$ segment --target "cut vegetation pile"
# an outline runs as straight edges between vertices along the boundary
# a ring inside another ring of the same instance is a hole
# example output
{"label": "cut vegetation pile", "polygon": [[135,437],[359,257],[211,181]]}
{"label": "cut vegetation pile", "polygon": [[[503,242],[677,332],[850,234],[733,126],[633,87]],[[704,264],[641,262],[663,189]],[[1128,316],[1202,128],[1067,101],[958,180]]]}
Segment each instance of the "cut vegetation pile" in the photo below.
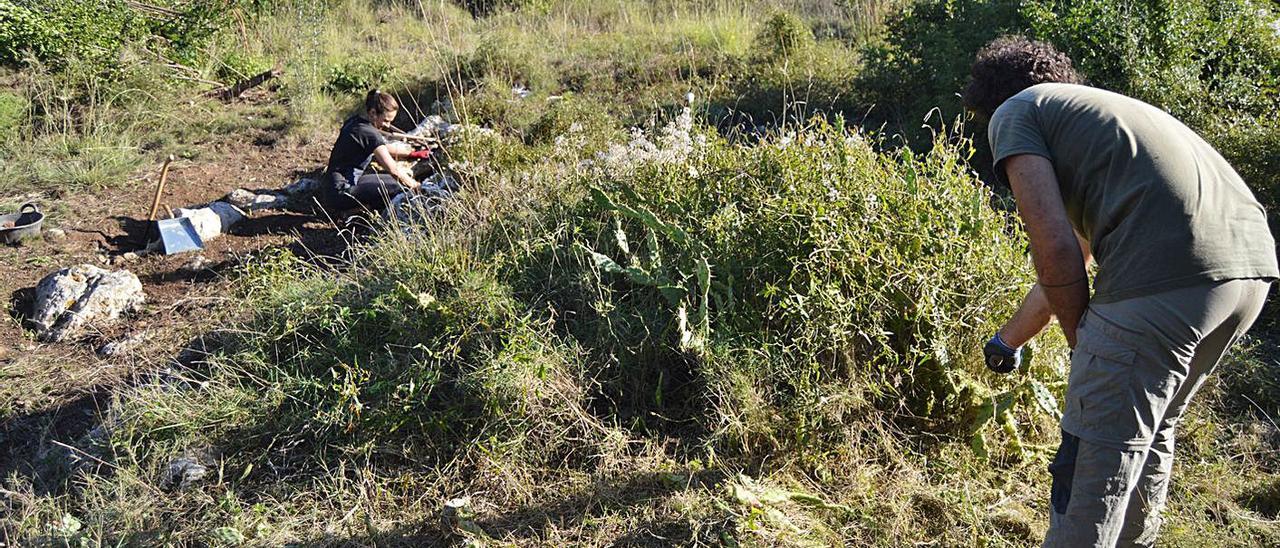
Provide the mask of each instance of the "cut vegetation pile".
{"label": "cut vegetation pile", "polygon": [[[1029,30],[1061,41],[1123,91],[1168,90],[1166,85],[1123,87],[1133,70],[1106,65],[1081,29],[1111,21],[1087,19],[1074,3],[931,2],[902,6],[880,1],[747,3],[492,1],[424,6],[353,1],[335,5],[234,3],[229,9],[253,24],[221,29],[188,60],[210,79],[235,62],[285,66],[281,82],[259,109],[275,139],[331,141],[336,122],[370,85],[398,90],[409,116],[433,113],[498,130],[464,136],[445,160],[463,186],[444,214],[413,226],[383,226],[336,269],[276,251],[251,262],[238,276],[234,327],[219,331],[210,352],[115,391],[95,430],[0,483],[4,537],[19,545],[446,545],[468,540],[500,545],[1038,545],[1048,516],[1048,460],[1055,446],[1068,349],[1057,331],[1039,337],[1022,372],[999,378],[982,367],[980,349],[1033,279],[1023,234],[1004,197],[980,179],[980,157],[962,125],[921,137],[864,129],[868,118],[915,130],[923,116],[903,92],[944,93],[992,29]],[[1164,540],[1173,546],[1280,544],[1278,470],[1280,387],[1275,351],[1253,340],[1231,358],[1186,419]],[[10,76],[22,85],[0,93],[0,123],[10,95],[23,105],[12,122],[35,141],[90,139],[124,106],[111,101],[78,107],[98,114],[84,123],[49,127],[48,86],[68,82],[66,70],[29,68]],[[1261,147],[1246,134],[1264,105],[1214,103],[1202,127],[1235,127],[1217,142]],[[1196,8],[1258,33],[1277,17],[1265,7],[1221,2]],[[188,114],[197,133],[247,127],[218,115],[215,101],[199,98]],[[124,170],[175,144],[178,133],[160,131],[151,146],[122,153]],[[1279,174],[1264,162],[1247,164],[1260,191]],[[24,171],[17,188],[36,190],[57,180]],[[950,45],[943,58],[924,58],[944,50],[903,42],[921,35]],[[139,80],[94,78],[103,89],[131,89]],[[14,140],[0,149],[7,159],[30,153]],[[149,104],[198,90],[174,85]],[[1270,64],[1276,42],[1248,48]],[[1217,95],[1203,88],[1167,97]],[[1254,67],[1227,65],[1247,80]],[[1254,91],[1274,102],[1274,87]]]}

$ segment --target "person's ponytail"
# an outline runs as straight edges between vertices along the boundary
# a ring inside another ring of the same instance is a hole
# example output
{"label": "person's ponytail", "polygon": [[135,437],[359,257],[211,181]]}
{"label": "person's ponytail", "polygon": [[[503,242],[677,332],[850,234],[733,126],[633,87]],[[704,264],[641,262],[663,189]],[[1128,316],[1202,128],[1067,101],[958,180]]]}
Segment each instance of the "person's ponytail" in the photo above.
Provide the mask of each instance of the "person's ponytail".
{"label": "person's ponytail", "polygon": [[392,95],[382,92],[379,89],[375,88],[369,91],[365,99],[365,109],[376,114],[382,114],[399,108],[398,102]]}

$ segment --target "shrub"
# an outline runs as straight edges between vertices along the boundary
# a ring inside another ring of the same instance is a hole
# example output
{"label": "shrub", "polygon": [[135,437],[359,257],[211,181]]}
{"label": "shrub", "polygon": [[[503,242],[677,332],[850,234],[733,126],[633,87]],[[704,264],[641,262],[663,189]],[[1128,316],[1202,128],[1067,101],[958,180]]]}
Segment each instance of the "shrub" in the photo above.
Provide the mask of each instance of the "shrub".
{"label": "shrub", "polygon": [[1257,196],[1268,209],[1275,221],[1280,221],[1275,215],[1280,212],[1280,163],[1280,127],[1276,124],[1273,116],[1265,115],[1258,118],[1247,118],[1220,122],[1207,130],[1207,137],[1241,175],[1253,188]]}
{"label": "shrub", "polygon": [[7,135],[11,135],[18,131],[19,126],[27,119],[30,104],[25,97],[7,92],[0,92],[0,131]]}
{"label": "shrub", "polygon": [[[912,3],[887,20],[885,40],[867,46],[863,51],[866,69],[859,77],[858,87],[863,93],[863,101],[872,108],[873,120],[887,122],[921,149],[930,146],[931,133],[920,130],[921,123],[932,110],[940,108],[941,116],[931,118],[936,122],[949,122],[964,112],[957,95],[963,88],[976,52],[985,44],[999,35],[1019,31],[1023,26],[1016,0],[926,0]],[[979,149],[986,142],[978,133]]]}
{"label": "shrub", "polygon": [[[244,80],[271,68],[271,62],[263,56],[233,50],[227,52],[218,60],[217,75],[222,81],[232,83]],[[350,84],[350,81],[346,81],[342,84]],[[355,79],[348,76],[348,80]]]}
{"label": "shrub", "polygon": [[30,0],[22,1],[2,0],[0,4],[0,62],[11,65],[25,65],[27,53],[42,62],[58,64],[73,58],[82,60],[91,59],[98,64],[104,64],[115,56],[126,39],[137,36],[141,28],[140,22],[122,1],[106,0],[95,2],[60,2],[52,0]]}
{"label": "shrub", "polygon": [[784,135],[754,147],[733,146],[675,129],[606,153],[601,169],[583,183],[595,186],[595,198],[582,210],[576,246],[586,254],[589,272],[565,278],[600,279],[589,314],[582,315],[582,303],[555,305],[579,311],[577,339],[606,353],[598,361],[618,363],[611,400],[643,407],[658,393],[670,394],[674,387],[661,384],[688,366],[700,393],[710,394],[703,425],[725,444],[742,449],[780,446],[813,457],[847,442],[850,416],[875,408],[926,416],[950,430],[972,418],[974,394],[990,394],[973,351],[1015,299],[1009,278],[1028,279],[1019,239],[1003,217],[986,206],[991,194],[966,171],[962,152],[942,144],[921,158],[903,150],[879,155],[872,141],[819,123],[814,129]]}
{"label": "shrub", "polygon": [[120,52],[130,43],[142,43],[181,62],[197,61],[201,50],[225,23],[232,12],[260,9],[252,0],[198,0],[161,6],[148,10],[121,0],[97,0],[90,2],[73,2],[54,0],[0,0],[0,63],[15,66],[25,66],[28,54],[41,63],[59,67],[71,60],[92,65],[100,69],[110,69],[117,63]]}
{"label": "shrub", "polygon": [[1202,126],[1216,117],[1274,112],[1280,105],[1280,44],[1267,24],[1274,15],[1247,0],[1162,1],[1134,3],[1067,0],[1029,2],[1023,11],[1032,31],[1041,38],[1052,42],[1073,58],[1096,85],[1128,94],[1166,108],[1193,125]]}
{"label": "shrub", "polygon": [[532,46],[522,37],[495,35],[483,40],[463,66],[461,75],[464,80],[472,83],[488,80],[504,83],[507,87],[520,86],[536,91],[544,91],[552,80],[550,68],[546,65],[544,60],[536,56]]}
{"label": "shrub", "polygon": [[368,57],[349,61],[329,67],[326,83],[326,90],[336,93],[363,93],[372,88],[384,85],[393,76],[394,68],[385,59],[373,57]]}
{"label": "shrub", "polygon": [[586,147],[582,152],[593,153],[602,149],[620,133],[619,124],[601,106],[593,101],[571,94],[551,104],[533,124],[529,129],[527,138],[531,144],[544,144],[553,143],[571,136],[579,137],[578,145]]}
{"label": "shrub", "polygon": [[778,11],[769,18],[757,34],[755,40],[755,47],[757,51],[767,57],[787,57],[812,46],[815,41],[813,33],[807,24],[799,17],[789,12],[783,11]]}
{"label": "shrub", "polygon": [[[912,5],[890,19],[885,40],[866,49],[868,69],[859,80],[866,101],[874,104],[879,114],[918,147],[929,147],[928,133],[918,129],[919,122],[936,107],[945,123],[963,114],[956,93],[962,89],[977,48],[1002,33],[1025,33],[1050,42],[1069,55],[1091,84],[1137,97],[1171,112],[1207,137],[1226,157],[1231,158],[1256,192],[1264,197],[1275,195],[1274,155],[1264,152],[1271,124],[1260,122],[1280,110],[1280,46],[1272,26],[1278,15],[1250,0],[1140,1],[1037,0],[1021,3],[1010,0],[929,0]],[[984,124],[970,125],[979,145],[978,168],[987,170]]]}
{"label": "shrub", "polygon": [[456,0],[475,17],[486,16],[505,11],[529,10],[536,11],[547,11],[550,6],[550,0]]}

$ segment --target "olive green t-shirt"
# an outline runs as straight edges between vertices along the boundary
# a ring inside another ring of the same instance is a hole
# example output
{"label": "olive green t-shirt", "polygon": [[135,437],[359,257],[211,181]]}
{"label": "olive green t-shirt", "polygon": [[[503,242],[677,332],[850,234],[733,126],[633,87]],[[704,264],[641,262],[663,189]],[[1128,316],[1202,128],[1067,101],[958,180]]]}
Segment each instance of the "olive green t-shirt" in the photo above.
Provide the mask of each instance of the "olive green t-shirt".
{"label": "olive green t-shirt", "polygon": [[1278,277],[1276,250],[1264,210],[1238,175],[1210,145],[1168,113],[1136,99],[1086,86],[1066,84],[1039,84],[1008,98],[994,113],[988,130],[998,178],[1005,180],[1003,160],[1018,154],[1034,154],[1052,161],[1068,215],[1077,232],[1089,242],[1098,265],[1094,301],[1110,302],[1218,280]]}

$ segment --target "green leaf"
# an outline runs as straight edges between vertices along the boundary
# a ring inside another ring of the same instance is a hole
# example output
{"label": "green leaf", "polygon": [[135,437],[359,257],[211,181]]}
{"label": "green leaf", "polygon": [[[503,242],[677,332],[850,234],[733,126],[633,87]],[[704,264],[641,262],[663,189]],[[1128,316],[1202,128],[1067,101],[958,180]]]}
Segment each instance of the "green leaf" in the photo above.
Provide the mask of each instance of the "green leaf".
{"label": "green leaf", "polygon": [[683,286],[677,285],[662,285],[657,288],[669,302],[672,306],[676,306],[687,296],[688,292]]}
{"label": "green leaf", "polygon": [[688,244],[690,240],[686,232],[678,226],[663,221],[654,213],[643,206],[633,207],[618,203],[602,190],[593,186],[590,191],[596,203],[605,209],[615,211],[639,221],[646,226],[656,231],[663,233],[679,244]]}
{"label": "green leaf", "polygon": [[1055,397],[1044,384],[1036,380],[1032,379],[1027,381],[1026,385],[1028,386],[1035,402],[1041,409],[1056,419],[1062,419],[1062,412]]}
{"label": "green leaf", "polygon": [[611,258],[605,255],[598,253],[587,248],[582,244],[578,242],[577,246],[590,255],[595,266],[599,269],[607,273],[625,275],[634,283],[639,285],[656,287],[660,285],[661,279],[652,275],[646,270],[637,266],[627,267],[623,267]]}
{"label": "green leaf", "polygon": [[699,284],[700,298],[698,316],[698,326],[701,331],[701,336],[705,338],[709,336],[710,332],[709,315],[709,301],[711,274],[710,265],[705,256],[700,256],[696,265],[696,274]]}

